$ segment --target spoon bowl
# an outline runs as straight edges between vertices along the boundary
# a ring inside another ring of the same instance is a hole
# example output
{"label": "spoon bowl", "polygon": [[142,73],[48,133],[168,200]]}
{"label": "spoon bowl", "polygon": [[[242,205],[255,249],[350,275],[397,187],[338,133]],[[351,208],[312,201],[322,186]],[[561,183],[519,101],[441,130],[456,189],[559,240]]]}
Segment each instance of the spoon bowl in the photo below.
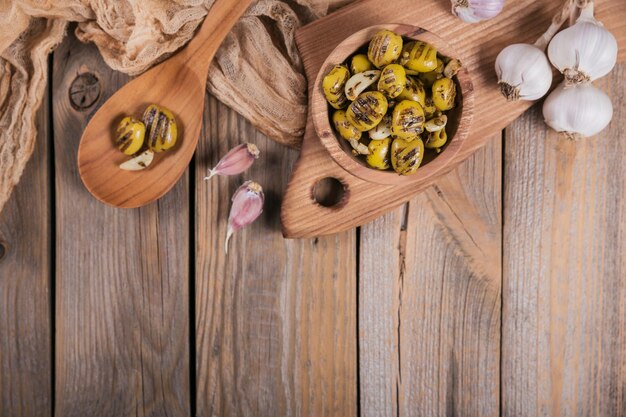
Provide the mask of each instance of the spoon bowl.
{"label": "spoon bowl", "polygon": [[[131,208],[143,206],[161,197],[171,189],[185,171],[195,151],[202,123],[207,72],[211,61],[223,39],[250,4],[252,0],[216,0],[198,32],[188,45],[174,56],[132,80],[107,100],[93,116],[82,135],[78,151],[78,165],[80,176],[85,186],[94,197],[105,203],[116,207]],[[127,115],[140,119],[146,107],[152,103],[172,110],[178,126],[178,139],[176,145],[166,152],[155,154],[152,164],[142,171],[127,171],[120,169],[119,165],[130,158],[119,151],[114,143],[115,131],[120,120]]]}

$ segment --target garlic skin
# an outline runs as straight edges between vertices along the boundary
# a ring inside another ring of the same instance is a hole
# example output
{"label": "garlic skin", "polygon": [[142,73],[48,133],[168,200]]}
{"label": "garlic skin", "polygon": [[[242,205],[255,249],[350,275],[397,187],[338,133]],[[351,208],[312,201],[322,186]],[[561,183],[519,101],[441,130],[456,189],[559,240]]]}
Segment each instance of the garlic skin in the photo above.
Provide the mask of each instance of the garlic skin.
{"label": "garlic skin", "polygon": [[607,127],[612,118],[613,110],[610,98],[603,92],[590,84],[586,84],[573,87],[569,87],[563,81],[546,99],[543,105],[543,114],[546,124],[556,131],[565,133],[568,138],[574,139],[593,136],[597,134]]}
{"label": "garlic skin", "polygon": [[506,47],[498,54],[495,64],[495,69],[502,94],[506,97],[508,101],[525,100],[536,100],[544,96],[548,91],[552,83],[552,70],[547,58],[543,50],[536,46],[528,44],[513,44]]}
{"label": "garlic skin", "polygon": [[243,143],[230,150],[225,156],[221,158],[217,165],[213,169],[209,169],[209,175],[203,179],[208,180],[217,175],[228,176],[237,175],[245,171],[253,164],[255,160],[259,158],[260,152],[256,145],[249,143]]}
{"label": "garlic skin", "polygon": [[467,23],[474,23],[492,18],[500,13],[504,5],[504,0],[451,0],[452,8],[452,13],[461,20]]}
{"label": "garlic skin", "polygon": [[227,233],[225,243],[225,252],[228,253],[228,243],[233,233],[249,225],[255,221],[263,211],[264,199],[264,195],[262,187],[258,183],[251,181],[245,181],[236,191],[232,199],[232,203],[229,215]]}
{"label": "garlic skin", "polygon": [[593,16],[593,2],[590,3],[582,9],[581,14],[574,25],[556,34],[551,41],[548,47],[548,56],[552,64],[563,74],[568,85],[575,85],[595,80],[609,73],[616,63],[618,47],[615,37],[598,21]]}

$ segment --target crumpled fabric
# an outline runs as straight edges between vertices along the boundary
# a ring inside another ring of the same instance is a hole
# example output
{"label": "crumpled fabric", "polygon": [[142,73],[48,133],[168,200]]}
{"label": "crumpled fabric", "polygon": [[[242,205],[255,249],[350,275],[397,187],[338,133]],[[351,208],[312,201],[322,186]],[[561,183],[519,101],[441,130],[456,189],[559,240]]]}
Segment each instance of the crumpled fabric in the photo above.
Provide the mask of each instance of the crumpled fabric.
{"label": "crumpled fabric", "polygon": [[[139,74],[168,57],[191,39],[215,0],[0,0],[0,211],[8,199],[33,151],[36,135],[35,116],[42,102],[47,81],[48,54],[62,41],[70,22],[78,22],[74,33],[82,42],[93,42],[111,68],[132,75]],[[207,90],[253,123],[259,130],[280,143],[298,148],[304,131],[307,107],[306,80],[293,36],[297,28],[353,0],[257,0],[248,10],[228,35],[215,56],[208,74]]]}

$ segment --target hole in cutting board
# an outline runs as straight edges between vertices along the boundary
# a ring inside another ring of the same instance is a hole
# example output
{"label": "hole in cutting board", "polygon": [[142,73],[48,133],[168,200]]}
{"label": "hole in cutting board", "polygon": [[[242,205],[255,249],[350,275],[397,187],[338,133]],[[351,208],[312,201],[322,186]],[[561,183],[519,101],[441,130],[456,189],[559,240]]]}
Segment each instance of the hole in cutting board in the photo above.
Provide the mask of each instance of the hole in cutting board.
{"label": "hole in cutting board", "polygon": [[346,193],[346,186],[341,181],[336,178],[330,177],[320,179],[316,182],[313,188],[313,199],[319,204],[325,207],[334,207],[342,202]]}

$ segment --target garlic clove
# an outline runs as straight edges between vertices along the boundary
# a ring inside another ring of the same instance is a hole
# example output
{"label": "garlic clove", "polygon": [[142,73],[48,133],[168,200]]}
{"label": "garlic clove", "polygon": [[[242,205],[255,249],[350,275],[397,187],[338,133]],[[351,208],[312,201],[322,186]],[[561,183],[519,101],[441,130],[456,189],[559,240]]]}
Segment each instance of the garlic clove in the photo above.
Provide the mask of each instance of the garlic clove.
{"label": "garlic clove", "polygon": [[352,147],[357,154],[362,155],[367,155],[370,153],[368,147],[360,142],[354,139],[350,139],[349,141]]}
{"label": "garlic clove", "polygon": [[546,99],[543,106],[543,114],[545,122],[553,129],[558,132],[562,132],[571,138],[586,137],[594,136],[607,127],[612,118],[613,110],[610,98],[603,92],[590,84],[581,85],[574,87],[569,87],[563,81]]}
{"label": "garlic clove", "polygon": [[120,164],[119,168],[123,170],[132,171],[137,171],[145,169],[152,163],[154,156],[154,152],[151,150],[146,150],[137,156],[121,164]]}
{"label": "garlic clove", "polygon": [[582,11],[580,16],[575,24],[556,34],[551,41],[548,47],[548,56],[552,64],[563,74],[568,85],[575,85],[595,80],[609,73],[616,63],[618,48],[616,38],[593,17],[593,2],[589,2]]}
{"label": "garlic clove", "polygon": [[498,54],[495,64],[495,69],[502,94],[508,101],[525,100],[536,100],[544,96],[548,91],[552,83],[552,70],[545,54],[541,49],[533,45],[525,44],[514,44],[506,47]]}
{"label": "garlic clove", "polygon": [[391,126],[391,117],[388,115],[383,118],[383,119],[376,127],[372,129],[368,132],[371,140],[383,140],[392,135]]}
{"label": "garlic clove", "polygon": [[217,175],[228,176],[240,174],[248,169],[260,155],[260,151],[256,145],[249,143],[243,143],[233,148],[223,157],[213,169],[209,169],[209,175],[203,179],[208,180]]}
{"label": "garlic clove", "polygon": [[370,70],[361,72],[354,75],[346,82],[345,89],[345,93],[348,100],[353,101],[364,91],[371,85],[375,83],[380,78],[381,72],[380,70]]}
{"label": "garlic clove", "polygon": [[504,5],[504,0],[452,0],[452,13],[461,20],[467,23],[475,23],[484,20],[491,19],[500,13]]}
{"label": "garlic clove", "polygon": [[227,233],[225,241],[225,252],[228,253],[228,244],[233,233],[246,227],[255,221],[259,217],[263,210],[264,200],[264,195],[262,187],[258,183],[251,181],[245,181],[236,191],[232,198],[232,203],[229,215]]}

